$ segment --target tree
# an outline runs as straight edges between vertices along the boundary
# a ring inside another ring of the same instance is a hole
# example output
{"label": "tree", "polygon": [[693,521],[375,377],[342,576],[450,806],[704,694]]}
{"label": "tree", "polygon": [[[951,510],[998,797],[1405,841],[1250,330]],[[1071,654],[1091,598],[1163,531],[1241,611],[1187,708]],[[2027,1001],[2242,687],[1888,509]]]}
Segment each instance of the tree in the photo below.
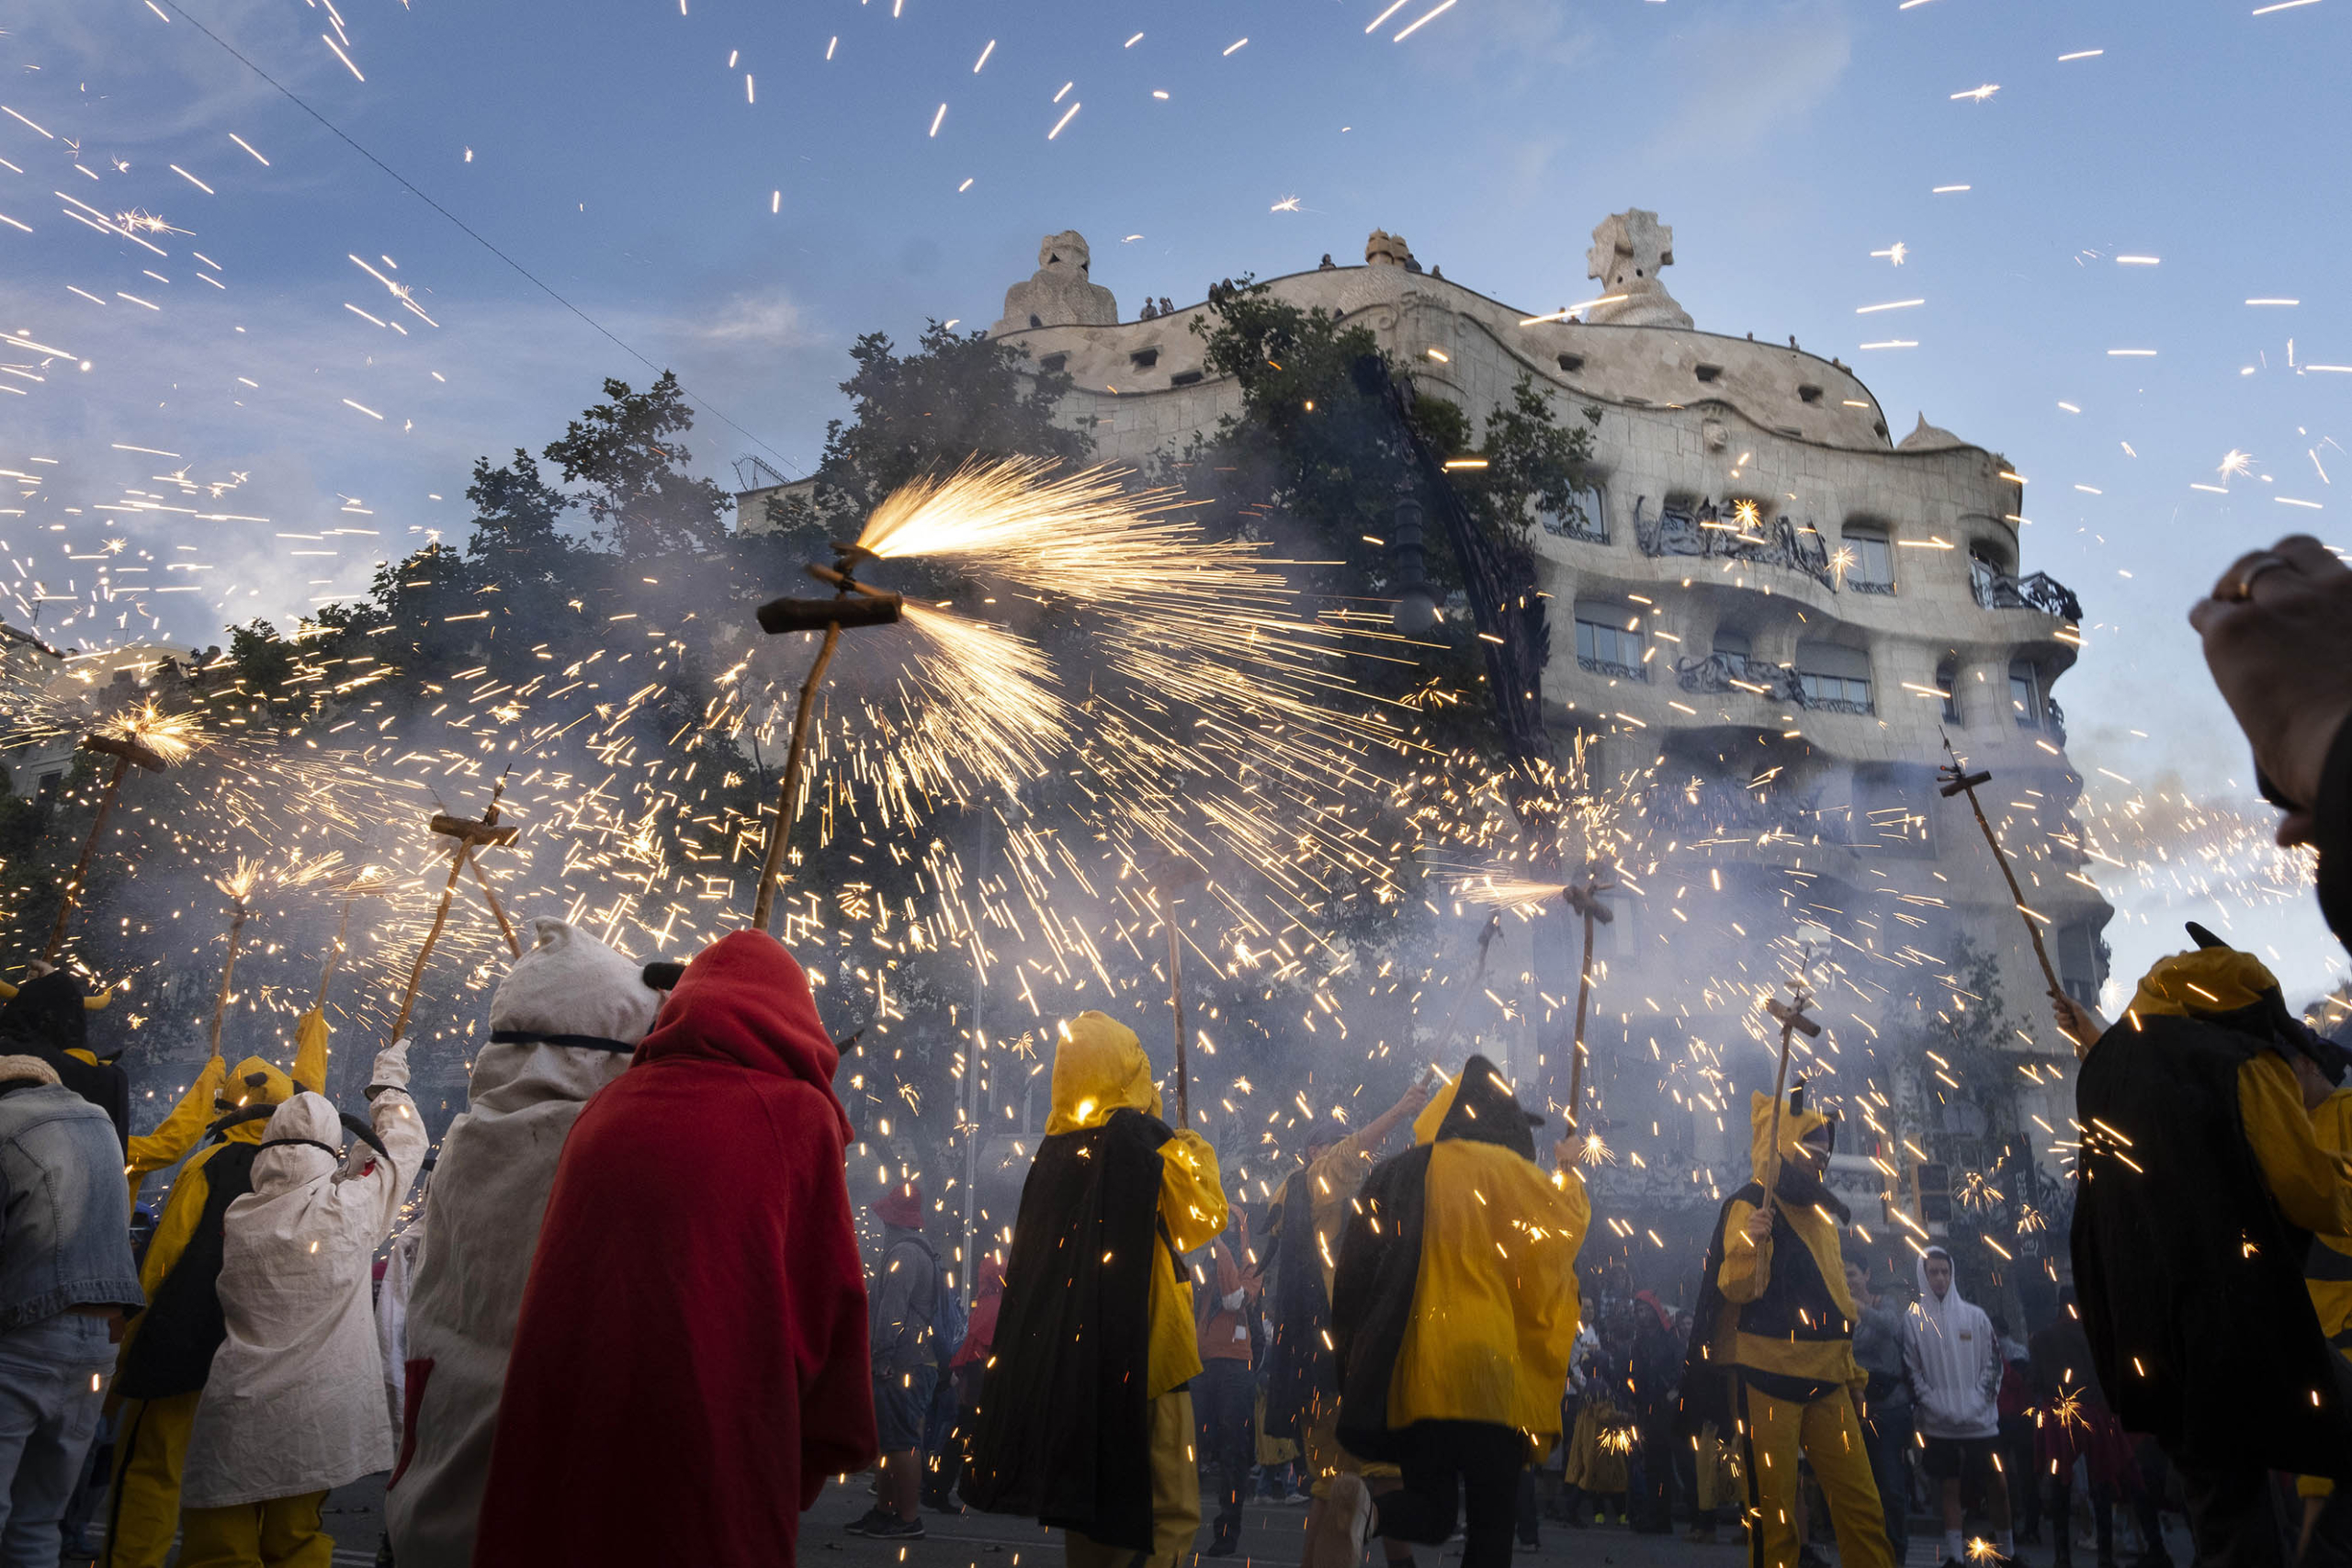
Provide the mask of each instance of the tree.
{"label": "tree", "polygon": [[466,496],[476,507],[476,520],[466,551],[481,579],[508,592],[566,589],[589,553],[561,531],[564,513],[575,505],[574,500],[548,483],[529,453],[518,447],[510,465],[493,469],[486,457],[477,458]]}
{"label": "tree", "polygon": [[[713,553],[724,544],[728,495],[714,483],[686,471],[692,455],[677,437],[692,426],[692,414],[673,371],[665,370],[646,392],[635,392],[628,383],[608,378],[603,385],[608,401],[592,407],[569,423],[565,436],[546,446],[542,456],[561,467],[561,482],[587,484],[584,499],[601,542],[626,559],[640,561],[679,553],[696,555]],[[536,468],[492,484],[490,494],[500,504],[520,504],[526,515],[541,503]],[[477,485],[488,477],[478,464]]]}
{"label": "tree", "polygon": [[857,369],[840,388],[853,401],[852,418],[831,421],[811,497],[771,503],[770,521],[782,532],[818,543],[844,532],[851,537],[880,501],[912,478],[949,472],[967,460],[1027,457],[1078,463],[1094,449],[1091,434],[1055,423],[1059,405],[1074,385],[1068,373],[1027,366],[1028,350],[977,333],[960,335],[933,319],[920,337],[916,352],[900,355],[887,333],[861,335],[850,351]]}

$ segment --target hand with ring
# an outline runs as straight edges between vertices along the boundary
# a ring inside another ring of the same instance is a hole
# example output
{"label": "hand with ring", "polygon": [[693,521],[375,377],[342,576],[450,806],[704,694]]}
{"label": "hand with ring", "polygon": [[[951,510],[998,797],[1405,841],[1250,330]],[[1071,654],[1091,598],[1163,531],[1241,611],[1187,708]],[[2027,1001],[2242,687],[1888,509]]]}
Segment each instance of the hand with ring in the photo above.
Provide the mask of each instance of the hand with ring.
{"label": "hand with ring", "polygon": [[2308,838],[2322,774],[2332,741],[2352,711],[2352,570],[2318,539],[2292,535],[2236,559],[2188,614],[2217,685],[2249,740],[2262,773],[2288,804],[2289,815],[2278,829],[2281,843],[2294,843]]}

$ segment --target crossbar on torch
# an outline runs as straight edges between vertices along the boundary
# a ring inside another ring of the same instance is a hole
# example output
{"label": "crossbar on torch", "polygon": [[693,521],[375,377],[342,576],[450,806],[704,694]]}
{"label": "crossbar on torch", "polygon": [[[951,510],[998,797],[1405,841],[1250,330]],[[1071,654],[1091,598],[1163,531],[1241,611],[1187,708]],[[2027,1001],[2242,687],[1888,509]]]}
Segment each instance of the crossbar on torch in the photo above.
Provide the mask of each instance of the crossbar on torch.
{"label": "crossbar on torch", "polygon": [[[761,628],[771,635],[823,630],[819,652],[799,689],[786,767],[763,851],[751,930],[769,931],[776,886],[788,844],[804,773],[806,745],[814,700],[837,648],[842,629],[897,624],[903,613],[902,596],[876,590],[855,581],[850,573],[809,563],[804,568],[811,576],[834,585],[838,592],[832,601],[780,598],[761,606],[756,614]],[[852,562],[862,550],[836,544],[838,558]]]}

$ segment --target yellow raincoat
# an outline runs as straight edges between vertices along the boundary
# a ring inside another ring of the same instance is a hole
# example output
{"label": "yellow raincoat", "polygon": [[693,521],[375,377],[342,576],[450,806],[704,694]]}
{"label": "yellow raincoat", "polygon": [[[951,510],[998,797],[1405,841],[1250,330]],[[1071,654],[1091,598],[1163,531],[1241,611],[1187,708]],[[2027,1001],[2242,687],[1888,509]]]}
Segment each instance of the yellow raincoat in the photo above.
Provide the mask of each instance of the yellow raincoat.
{"label": "yellow raincoat", "polygon": [[[1132,1031],[1101,1012],[1089,1010],[1062,1024],[1051,1079],[1052,1106],[1045,1134],[1053,1136],[1100,1126],[1120,1109],[1134,1109],[1158,1118],[1163,1107],[1149,1062]],[[1216,1152],[1198,1133],[1181,1129],[1161,1146],[1162,1176],[1159,1214],[1178,1252],[1188,1252],[1208,1244],[1226,1228],[1228,1212]],[[1189,1280],[1180,1276],[1165,1248],[1157,1250],[1150,1288],[1150,1320],[1147,1396],[1154,1399],[1202,1372]]]}
{"label": "yellow raincoat", "polygon": [[[180,1484],[187,1441],[201,1393],[199,1390],[162,1398],[123,1401],[104,1563],[109,1568],[162,1568],[178,1526]],[[216,1056],[153,1134],[132,1140],[129,1175],[134,1197],[145,1175],[171,1165],[220,1116],[245,1107],[281,1104],[299,1089],[324,1093],[330,1031],[322,1012],[313,1010],[299,1019],[294,1069],[291,1076],[255,1055],[227,1070]],[[258,1116],[226,1127],[220,1143],[194,1154],[173,1184],[141,1266],[141,1284],[151,1302],[182,1257],[207,1206],[210,1192],[204,1168],[227,1145],[261,1143],[269,1119]],[[126,1329],[117,1364],[126,1366],[141,1321],[134,1317]],[[198,1097],[209,1081],[217,1099]]]}
{"label": "yellow raincoat", "polygon": [[1416,1144],[1431,1145],[1423,1191],[1422,1236],[1410,1318],[1390,1382],[1387,1425],[1394,1431],[1428,1419],[1474,1421],[1510,1427],[1532,1436],[1542,1452],[1560,1435],[1560,1403],[1581,1316],[1576,1262],[1589,1220],[1589,1203],[1580,1175],[1571,1168],[1550,1178],[1522,1155],[1496,1144],[1459,1137],[1435,1138],[1453,1103],[1458,1079],[1433,1098],[1414,1122]]}

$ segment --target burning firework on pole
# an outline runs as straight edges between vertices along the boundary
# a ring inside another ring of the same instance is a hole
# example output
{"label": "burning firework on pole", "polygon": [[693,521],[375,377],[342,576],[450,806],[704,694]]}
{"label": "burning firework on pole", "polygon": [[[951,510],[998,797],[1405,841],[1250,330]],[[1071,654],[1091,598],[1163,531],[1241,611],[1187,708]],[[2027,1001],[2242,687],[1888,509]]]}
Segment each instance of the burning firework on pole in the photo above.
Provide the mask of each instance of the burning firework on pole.
{"label": "burning firework on pole", "polygon": [[96,845],[127,772],[133,763],[148,771],[160,773],[190,748],[190,722],[159,715],[151,705],[137,713],[125,715],[83,738],[83,749],[115,758],[113,769],[100,795],[96,812],[62,891],[60,905],[41,956],[42,963],[53,964],[62,949],[70,920],[85,882]]}
{"label": "burning firework on pole", "polygon": [[762,629],[770,635],[822,629],[820,649],[800,687],[784,774],[764,847],[751,928],[764,932],[769,930],[775,893],[797,805],[813,702],[844,629],[897,624],[904,614],[901,596],[875,590],[854,581],[855,564],[871,555],[858,545],[834,543],[837,565],[830,569],[809,563],[805,567],[810,575],[837,587],[833,600],[779,598],[761,606],[756,614]]}

